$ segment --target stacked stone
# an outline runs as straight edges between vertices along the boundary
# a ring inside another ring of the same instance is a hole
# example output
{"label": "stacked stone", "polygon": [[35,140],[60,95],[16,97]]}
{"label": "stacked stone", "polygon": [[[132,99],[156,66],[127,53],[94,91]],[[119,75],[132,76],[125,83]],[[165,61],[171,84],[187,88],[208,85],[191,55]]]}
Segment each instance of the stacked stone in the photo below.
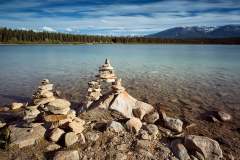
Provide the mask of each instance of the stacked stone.
{"label": "stacked stone", "polygon": [[100,84],[98,80],[94,81],[92,81],[88,82],[89,89],[88,87],[88,89],[87,100],[91,101],[95,101],[97,100],[102,96],[101,91]]}
{"label": "stacked stone", "polygon": [[99,66],[99,75],[96,76],[99,78],[101,79],[99,80],[110,83],[115,82],[116,78],[115,74],[114,73],[113,67],[111,65],[109,60],[107,58],[105,61],[105,65],[104,63],[100,68]]}
{"label": "stacked stone", "polygon": [[55,100],[56,98],[54,97],[53,88],[53,84],[50,83],[48,79],[43,79],[45,80],[42,80],[41,84],[38,88],[37,90],[33,95],[33,101],[34,105],[38,105],[37,106],[46,104],[50,102]]}
{"label": "stacked stone", "polygon": [[121,82],[123,81],[121,79],[117,79],[114,83],[113,81],[112,88],[112,90],[114,94],[119,94],[125,91],[125,88],[123,87]]}

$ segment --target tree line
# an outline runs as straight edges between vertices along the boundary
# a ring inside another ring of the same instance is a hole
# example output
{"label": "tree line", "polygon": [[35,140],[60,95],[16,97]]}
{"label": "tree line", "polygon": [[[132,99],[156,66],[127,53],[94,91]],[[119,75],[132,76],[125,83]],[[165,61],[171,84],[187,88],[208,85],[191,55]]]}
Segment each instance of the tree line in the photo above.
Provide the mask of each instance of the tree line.
{"label": "tree line", "polygon": [[166,39],[156,38],[144,37],[140,37],[134,36],[136,37],[124,36],[119,37],[117,36],[110,36],[88,35],[80,35],[63,33],[47,32],[35,32],[31,30],[23,30],[4,28],[0,28],[0,43],[6,43],[29,44],[33,43],[56,44],[69,43],[73,44],[90,43],[105,43],[109,44],[114,43],[131,44],[138,43],[161,44],[240,44],[240,38],[233,38],[213,39]]}

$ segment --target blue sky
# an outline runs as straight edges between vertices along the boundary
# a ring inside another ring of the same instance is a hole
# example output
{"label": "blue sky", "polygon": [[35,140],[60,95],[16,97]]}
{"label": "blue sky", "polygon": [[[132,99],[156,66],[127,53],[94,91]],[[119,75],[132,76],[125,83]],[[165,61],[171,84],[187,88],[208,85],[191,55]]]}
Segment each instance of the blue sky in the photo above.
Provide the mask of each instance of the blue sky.
{"label": "blue sky", "polygon": [[193,26],[197,25],[204,26],[216,26],[228,24],[240,24],[240,0],[0,0],[0,27],[6,27],[24,29],[32,29],[36,31],[69,32],[67,33],[86,34],[113,35],[143,35],[158,32],[172,27],[181,26]]}

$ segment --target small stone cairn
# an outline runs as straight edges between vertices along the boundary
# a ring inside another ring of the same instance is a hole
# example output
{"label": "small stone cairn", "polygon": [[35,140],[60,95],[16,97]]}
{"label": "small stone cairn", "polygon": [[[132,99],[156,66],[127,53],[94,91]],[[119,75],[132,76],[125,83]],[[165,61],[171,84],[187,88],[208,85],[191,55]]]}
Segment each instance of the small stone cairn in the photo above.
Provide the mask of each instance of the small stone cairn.
{"label": "small stone cairn", "polygon": [[85,124],[85,121],[77,117],[76,116],[76,111],[70,108],[71,104],[69,101],[60,98],[54,95],[53,88],[53,84],[50,83],[48,79],[43,79],[41,83],[37,90],[33,95],[33,99],[32,106],[26,106],[24,110],[24,115],[23,119],[30,125],[27,126],[33,129],[36,123],[40,123],[48,128],[49,135],[48,139],[53,142],[57,143],[63,136],[65,146],[69,146],[73,144],[79,140],[77,135],[81,133],[84,129],[83,125]]}
{"label": "small stone cairn", "polygon": [[115,81],[117,77],[116,77],[113,69],[115,69],[111,66],[110,61],[111,60],[106,59],[104,64],[103,65],[99,67],[99,73],[96,77],[100,79],[102,81],[110,83],[115,82]]}
{"label": "small stone cairn", "polygon": [[50,83],[48,79],[43,79],[41,82],[40,86],[36,89],[38,90],[33,94],[33,104],[38,106],[40,105],[44,105],[50,102],[55,100],[56,98],[54,97],[53,88],[53,84]]}

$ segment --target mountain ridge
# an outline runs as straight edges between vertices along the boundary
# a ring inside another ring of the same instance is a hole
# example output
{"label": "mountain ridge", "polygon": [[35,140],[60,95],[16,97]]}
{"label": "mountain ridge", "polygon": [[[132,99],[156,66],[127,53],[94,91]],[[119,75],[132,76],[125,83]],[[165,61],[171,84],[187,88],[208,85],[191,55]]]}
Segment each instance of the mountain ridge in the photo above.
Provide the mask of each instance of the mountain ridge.
{"label": "mountain ridge", "polygon": [[171,28],[163,31],[148,35],[145,37],[158,38],[164,38],[181,39],[200,38],[233,38],[240,37],[240,25],[236,25],[228,25],[212,27],[210,26],[197,26],[177,27]]}

